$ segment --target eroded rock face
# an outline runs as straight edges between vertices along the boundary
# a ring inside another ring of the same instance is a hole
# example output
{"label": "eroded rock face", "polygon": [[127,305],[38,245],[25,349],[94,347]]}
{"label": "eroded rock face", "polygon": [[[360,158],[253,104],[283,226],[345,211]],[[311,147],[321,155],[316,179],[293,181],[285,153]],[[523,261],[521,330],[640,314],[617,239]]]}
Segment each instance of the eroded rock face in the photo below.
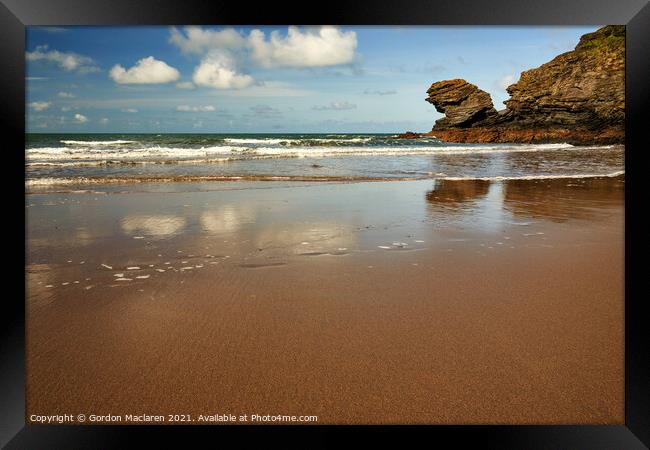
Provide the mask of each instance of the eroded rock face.
{"label": "eroded rock face", "polygon": [[433,83],[427,92],[428,96],[426,101],[434,105],[437,111],[445,114],[445,117],[436,121],[435,128],[462,127],[466,127],[492,116],[496,115],[496,111],[493,105],[490,95],[476,86],[461,79],[455,79]]}
{"label": "eroded rock face", "polygon": [[518,82],[509,86],[507,90],[511,97],[505,102],[507,109],[496,112],[489,94],[464,80],[458,79],[436,82],[429,87],[427,101],[433,104],[437,111],[444,113],[445,117],[437,121],[431,132],[425,134],[453,142],[569,142],[577,144],[608,144],[624,142],[625,96],[624,70],[625,62],[625,26],[606,26],[592,33],[584,35],[574,50],[562,54],[540,67],[523,72]]}
{"label": "eroded rock face", "polygon": [[624,74],[625,26],[606,26],[593,33],[584,35],[574,50],[560,55],[540,67],[523,72],[518,82],[506,88],[511,98],[505,102],[514,122],[550,126],[581,126],[594,129],[624,123],[624,111],[625,91]]}

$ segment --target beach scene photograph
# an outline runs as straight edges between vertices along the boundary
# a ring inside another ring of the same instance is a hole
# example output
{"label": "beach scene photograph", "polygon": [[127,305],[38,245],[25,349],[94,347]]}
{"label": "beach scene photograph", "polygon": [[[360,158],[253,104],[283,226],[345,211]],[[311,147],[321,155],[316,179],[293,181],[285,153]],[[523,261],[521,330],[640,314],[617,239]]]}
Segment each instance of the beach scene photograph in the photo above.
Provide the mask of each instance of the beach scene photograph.
{"label": "beach scene photograph", "polygon": [[25,207],[26,421],[30,424],[308,425],[313,424],[624,424],[625,26],[183,26],[41,26],[26,28]]}

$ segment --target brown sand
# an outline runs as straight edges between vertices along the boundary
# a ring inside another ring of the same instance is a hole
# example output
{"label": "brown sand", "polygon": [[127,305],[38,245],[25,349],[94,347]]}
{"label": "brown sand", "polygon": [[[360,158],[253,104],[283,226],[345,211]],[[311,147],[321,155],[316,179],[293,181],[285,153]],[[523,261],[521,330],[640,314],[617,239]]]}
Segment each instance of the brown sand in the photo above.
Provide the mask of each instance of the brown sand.
{"label": "brown sand", "polygon": [[[299,186],[253,183],[234,191],[155,193],[170,186],[139,194],[42,194],[28,196],[27,400],[28,418],[32,414],[190,414],[195,421],[200,414],[249,414],[317,415],[319,423],[450,423],[619,424],[624,423],[623,180],[553,182],[444,185],[433,186],[431,181]],[[121,272],[132,281],[114,281]]]}

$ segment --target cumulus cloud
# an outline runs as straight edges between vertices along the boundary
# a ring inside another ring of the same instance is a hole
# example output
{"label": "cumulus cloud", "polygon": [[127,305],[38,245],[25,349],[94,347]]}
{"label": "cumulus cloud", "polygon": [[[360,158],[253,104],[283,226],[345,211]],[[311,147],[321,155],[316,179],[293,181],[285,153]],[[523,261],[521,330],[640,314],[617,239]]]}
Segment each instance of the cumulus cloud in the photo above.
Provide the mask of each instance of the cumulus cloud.
{"label": "cumulus cloud", "polygon": [[77,97],[73,94],[68,92],[59,92],[58,95],[61,98],[73,98]]}
{"label": "cumulus cloud", "polygon": [[88,122],[89,120],[87,117],[81,114],[77,113],[78,114],[75,114],[74,118],[77,123],[81,123],[82,124]]}
{"label": "cumulus cloud", "polygon": [[180,112],[212,112],[217,111],[215,107],[211,105],[197,106],[184,105],[181,105],[177,106],[176,110]]}
{"label": "cumulus cloud", "polygon": [[75,71],[81,73],[97,72],[99,69],[92,58],[72,52],[61,52],[57,50],[49,50],[47,45],[41,45],[43,46],[38,46],[31,52],[26,52],[26,59],[31,62],[38,61],[44,61],[56,64],[58,66],[62,69],[69,72]]}
{"label": "cumulus cloud", "polygon": [[232,28],[217,30],[206,29],[196,26],[189,26],[182,30],[171,28],[169,41],[180,49],[182,53],[202,55],[201,61],[194,71],[192,80],[194,84],[188,82],[178,83],[177,87],[183,89],[191,89],[197,86],[205,86],[220,89],[241,89],[258,84],[252,76],[245,74],[241,67],[251,62],[264,67],[293,67],[298,68],[335,66],[353,62],[357,45],[357,37],[354,31],[345,32],[336,27],[328,26],[303,28],[289,27],[285,37],[275,30],[267,37],[264,32],[258,29],[253,30],[247,35]]}
{"label": "cumulus cloud", "polygon": [[191,90],[196,88],[196,86],[191,82],[189,81],[185,81],[187,82],[180,82],[176,84],[176,87],[179,89],[186,89]]}
{"label": "cumulus cloud", "polygon": [[319,105],[311,107],[314,110],[322,111],[329,110],[334,110],[338,111],[355,109],[357,104],[353,104],[346,101],[342,102],[332,102],[328,105]]}
{"label": "cumulus cloud", "polygon": [[503,76],[498,82],[498,86],[502,89],[505,89],[512,84],[515,83],[516,79],[514,75],[510,74]]}
{"label": "cumulus cloud", "polygon": [[221,30],[207,30],[197,26],[189,26],[185,28],[185,35],[174,26],[171,30],[170,42],[175,45],[184,53],[204,54],[214,49],[233,49],[242,48],[247,45],[246,39],[238,32],[232,28],[228,28]]}
{"label": "cumulus cloud", "polygon": [[354,59],[357,42],[356,33],[352,31],[346,32],[340,30],[336,27],[328,26],[309,28],[304,31],[292,26],[288,28],[287,36],[283,37],[276,30],[271,33],[267,41],[264,32],[257,30],[252,30],[249,36],[249,44],[251,48],[253,61],[265,67],[283,66],[292,67],[321,67],[351,63]]}
{"label": "cumulus cloud", "polygon": [[229,55],[223,52],[213,51],[202,59],[200,64],[195,70],[193,74],[193,82],[198,86],[203,86],[212,87],[218,89],[241,89],[254,84],[255,80],[250,75],[238,73],[233,60]]}
{"label": "cumulus cloud", "polygon": [[125,108],[120,110],[123,112],[128,113],[137,113],[138,111],[138,109],[132,108]]}
{"label": "cumulus cloud", "polygon": [[107,118],[101,118],[99,121],[100,124],[104,125],[109,123],[109,119]]}
{"label": "cumulus cloud", "polygon": [[160,60],[156,60],[153,55],[139,60],[134,67],[127,69],[118,64],[110,70],[109,77],[119,84],[162,84],[177,81],[180,77],[179,71]]}
{"label": "cumulus cloud", "polygon": [[49,108],[52,104],[51,102],[37,101],[29,103],[29,107],[36,111],[42,111]]}

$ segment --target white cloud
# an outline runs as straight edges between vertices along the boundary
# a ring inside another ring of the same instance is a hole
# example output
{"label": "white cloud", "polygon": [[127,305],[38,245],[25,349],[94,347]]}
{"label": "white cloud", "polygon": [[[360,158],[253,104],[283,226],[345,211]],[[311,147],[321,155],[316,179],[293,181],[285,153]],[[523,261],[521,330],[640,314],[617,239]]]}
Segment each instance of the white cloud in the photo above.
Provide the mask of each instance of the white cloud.
{"label": "white cloud", "polygon": [[36,61],[46,61],[54,63],[64,70],[69,72],[74,71],[81,73],[97,72],[99,69],[92,58],[71,52],[61,52],[57,50],[49,50],[47,45],[37,46],[34,51],[26,53],[26,59],[31,62]]}
{"label": "white cloud", "polygon": [[282,112],[280,110],[267,105],[259,104],[261,105],[256,105],[249,108],[255,116],[266,118],[278,118],[282,116]]}
{"label": "white cloud", "polygon": [[351,31],[347,32],[339,30],[337,27],[327,26],[306,29],[303,33],[298,27],[288,27],[287,37],[283,37],[276,31],[272,32],[267,42],[264,32],[257,30],[252,30],[249,36],[249,44],[252,50],[252,60],[265,67],[283,66],[294,67],[320,67],[338,65],[351,63],[354,59],[357,45],[357,37],[355,32]]}
{"label": "white cloud", "polygon": [[178,70],[168,65],[164,61],[156,60],[153,56],[149,56],[138,61],[136,65],[127,70],[120,65],[116,65],[110,70],[109,77],[119,84],[161,84],[175,81],[180,78],[180,74]]}
{"label": "white cloud", "polygon": [[185,81],[187,82],[180,82],[176,84],[176,87],[179,89],[186,89],[191,90],[196,88],[196,86],[191,82],[189,81]]}
{"label": "white cloud", "polygon": [[500,80],[499,79],[498,85],[500,88],[505,89],[512,84],[515,83],[516,79],[514,75],[510,74],[503,76]]}
{"label": "white cloud", "polygon": [[77,113],[76,115],[75,113],[74,119],[79,123],[84,123],[88,122],[89,119],[85,116],[81,114]]}
{"label": "white cloud", "polygon": [[219,95],[245,97],[302,97],[316,94],[317,92],[304,89],[299,89],[288,83],[276,81],[267,81],[263,82],[259,82],[249,88],[242,90],[225,91]]}
{"label": "white cloud", "polygon": [[198,106],[180,105],[178,106],[177,106],[176,110],[180,112],[212,112],[217,110],[213,105]]}
{"label": "white cloud", "polygon": [[120,110],[123,112],[128,113],[137,113],[138,111],[138,109],[132,108],[125,108]]}
{"label": "white cloud", "polygon": [[320,111],[329,110],[338,110],[336,111],[356,109],[356,104],[353,104],[346,101],[342,102],[332,102],[328,105],[323,105],[315,106],[311,109]]}
{"label": "white cloud", "polygon": [[228,28],[221,30],[207,30],[197,26],[189,26],[185,28],[185,35],[174,26],[171,30],[170,42],[175,45],[184,53],[204,54],[214,49],[234,49],[246,47],[247,43],[246,39],[238,32],[232,28]]}
{"label": "white cloud", "polygon": [[58,95],[59,97],[64,98],[75,98],[76,96],[74,94],[66,92],[59,92]]}
{"label": "white cloud", "polygon": [[36,101],[34,102],[29,103],[29,107],[30,107],[36,111],[42,111],[49,108],[52,104],[51,102]]}
{"label": "white cloud", "polygon": [[366,89],[363,93],[365,95],[375,95],[382,96],[389,95],[393,95],[397,93],[395,90],[387,90],[383,91],[379,90],[370,90]]}
{"label": "white cloud", "polygon": [[200,64],[195,70],[193,76],[193,81],[195,85],[211,87],[218,89],[241,89],[252,85],[255,81],[250,75],[238,73],[231,57],[226,53],[217,51],[213,51],[203,58]]}
{"label": "white cloud", "polygon": [[100,124],[104,125],[109,123],[109,119],[107,118],[101,118],[99,121]]}
{"label": "white cloud", "polygon": [[206,29],[196,26],[189,26],[181,31],[175,27],[171,28],[169,41],[176,46],[184,53],[202,55],[201,63],[195,68],[192,80],[194,84],[187,82],[177,83],[179,89],[193,89],[194,85],[226,90],[239,89],[259,85],[252,76],[244,73],[239,69],[248,60],[264,67],[322,67],[353,63],[357,44],[356,32],[351,31],[345,32],[336,27],[328,26],[303,28],[289,27],[285,37],[277,31],[272,32],[267,39],[265,33],[258,29],[251,31],[248,36],[232,28],[217,30]]}

